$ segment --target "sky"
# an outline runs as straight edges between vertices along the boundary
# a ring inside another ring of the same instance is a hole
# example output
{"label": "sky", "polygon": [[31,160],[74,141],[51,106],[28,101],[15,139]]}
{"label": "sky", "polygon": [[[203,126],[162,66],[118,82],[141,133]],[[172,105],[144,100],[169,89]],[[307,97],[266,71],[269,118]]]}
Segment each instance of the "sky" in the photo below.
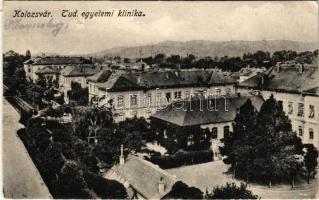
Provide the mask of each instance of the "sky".
{"label": "sky", "polygon": [[[204,40],[219,41],[244,40],[289,40],[311,42],[318,42],[318,2],[310,1],[288,2],[289,1],[275,2],[250,1],[242,2],[221,1],[209,2],[182,2],[178,1],[172,2],[116,2],[104,1],[86,2],[82,1],[76,2],[38,2],[16,1],[10,2],[6,1],[3,6],[4,12],[3,33],[4,51],[12,50],[22,53],[29,49],[32,54],[47,53],[55,53],[68,55],[92,53],[115,47],[128,46],[136,46],[154,44],[167,40],[174,41]],[[47,18],[13,18],[14,10],[34,12],[47,10],[53,14]],[[114,11],[114,17],[85,19],[81,16],[82,12],[100,11]],[[116,17],[119,9],[132,10],[136,9],[144,13],[145,17]],[[70,17],[66,18],[61,16],[62,10],[78,11],[78,17]],[[54,32],[53,24],[58,24],[62,27],[58,32]],[[19,24],[19,29],[18,27],[14,24]]]}

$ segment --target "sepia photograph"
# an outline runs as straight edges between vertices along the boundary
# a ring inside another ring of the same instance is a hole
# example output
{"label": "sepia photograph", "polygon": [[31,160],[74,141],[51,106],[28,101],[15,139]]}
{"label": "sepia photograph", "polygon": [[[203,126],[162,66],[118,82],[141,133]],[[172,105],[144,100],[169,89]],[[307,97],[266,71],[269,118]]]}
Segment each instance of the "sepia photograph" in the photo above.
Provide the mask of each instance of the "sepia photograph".
{"label": "sepia photograph", "polygon": [[2,5],[2,99],[2,197],[8,199],[314,199],[319,198],[318,152],[319,144],[319,19],[318,1],[79,1],[4,1]]}

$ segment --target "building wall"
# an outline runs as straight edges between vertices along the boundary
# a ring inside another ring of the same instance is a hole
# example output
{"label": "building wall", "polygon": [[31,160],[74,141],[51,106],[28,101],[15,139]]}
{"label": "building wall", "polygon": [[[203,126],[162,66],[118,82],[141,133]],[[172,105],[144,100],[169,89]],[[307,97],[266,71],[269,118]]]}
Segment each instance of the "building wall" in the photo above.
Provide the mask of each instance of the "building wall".
{"label": "building wall", "polygon": [[[271,91],[260,91],[260,93],[266,101],[273,93],[275,99],[278,101],[282,101],[283,109],[290,119],[292,124],[292,128],[302,140],[304,143],[308,143],[312,144],[318,148],[319,148],[319,97],[309,96],[303,96],[300,94],[287,93]],[[236,91],[242,94],[249,94],[252,90],[240,88]],[[303,115],[299,116],[298,113],[298,106],[301,102],[304,106]],[[314,107],[314,116],[312,119],[310,116],[310,105]],[[289,113],[289,104],[293,105],[292,106],[292,113]],[[311,128],[313,131],[313,138],[310,137]],[[302,132],[302,134],[299,133]]]}
{"label": "building wall", "polygon": [[64,100],[67,104],[69,101],[68,97],[67,92],[71,90],[71,83],[74,82],[81,84],[81,87],[84,88],[88,87],[88,85],[86,77],[82,76],[71,77],[67,76],[60,75],[60,79],[59,83],[60,85],[60,89],[64,94]]}
{"label": "building wall", "polygon": [[218,123],[203,125],[199,126],[204,129],[209,128],[209,129],[211,132],[213,128],[217,128],[217,138],[215,139],[219,140],[223,138],[224,138],[225,133],[224,130],[225,127],[229,127],[229,131],[231,132],[233,131],[232,122],[226,122],[222,123]]}
{"label": "building wall", "polygon": [[[115,122],[123,121],[127,118],[138,117],[143,117],[147,119],[158,110],[165,108],[165,106],[175,101],[182,99],[187,99],[191,96],[200,95],[206,96],[215,94],[220,95],[233,94],[235,91],[233,85],[220,86],[208,87],[193,87],[156,89],[150,89],[145,91],[141,90],[137,91],[110,92],[106,92],[98,88],[95,83],[89,82],[89,102],[95,96],[101,97],[105,95],[105,99],[100,102],[100,105],[107,104],[108,101],[112,99],[115,116],[114,118]],[[136,95],[137,101],[137,105],[131,105],[131,98]],[[169,93],[170,97],[169,102],[167,98],[166,98]],[[123,105],[120,103],[122,100],[119,99],[123,99]]]}

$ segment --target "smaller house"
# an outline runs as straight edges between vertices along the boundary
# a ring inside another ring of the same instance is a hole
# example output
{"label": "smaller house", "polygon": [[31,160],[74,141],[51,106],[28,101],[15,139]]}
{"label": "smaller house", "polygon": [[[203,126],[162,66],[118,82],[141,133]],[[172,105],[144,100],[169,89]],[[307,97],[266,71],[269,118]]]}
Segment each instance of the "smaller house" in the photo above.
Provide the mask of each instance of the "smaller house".
{"label": "smaller house", "polygon": [[114,166],[109,170],[103,174],[103,177],[107,179],[115,180],[123,184],[127,191],[129,199],[163,199],[171,190],[173,185],[177,182],[176,178],[162,169],[150,162],[138,157],[130,155],[125,161],[122,153],[120,159],[120,163]]}

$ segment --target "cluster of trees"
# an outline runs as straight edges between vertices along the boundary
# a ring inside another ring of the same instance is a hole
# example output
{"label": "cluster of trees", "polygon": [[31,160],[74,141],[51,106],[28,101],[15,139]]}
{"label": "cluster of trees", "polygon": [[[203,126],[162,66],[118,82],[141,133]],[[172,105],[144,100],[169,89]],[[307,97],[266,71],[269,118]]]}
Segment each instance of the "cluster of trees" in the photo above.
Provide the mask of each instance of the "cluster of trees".
{"label": "cluster of trees", "polygon": [[76,105],[80,105],[83,106],[88,105],[89,99],[88,100],[89,96],[88,88],[82,88],[80,83],[75,82],[71,82],[71,89],[72,90],[68,91],[68,96],[70,100],[76,102]]}
{"label": "cluster of trees", "polygon": [[258,196],[253,194],[250,190],[247,190],[246,185],[242,183],[240,184],[242,185],[238,186],[234,183],[226,183],[226,185],[224,186],[219,187],[219,186],[212,188],[214,189],[210,192],[206,191],[205,198],[208,199],[258,199]]}
{"label": "cluster of trees", "polygon": [[179,67],[187,69],[188,68],[213,68],[217,67],[223,70],[232,71],[238,71],[242,68],[247,66],[256,67],[264,67],[268,68],[274,65],[278,62],[282,62],[290,60],[295,60],[299,62],[311,64],[318,55],[318,49],[313,52],[309,51],[303,52],[297,53],[299,52],[288,50],[290,51],[283,50],[274,52],[272,55],[268,52],[262,51],[260,50],[254,53],[247,53],[240,57],[230,57],[226,56],[222,57],[215,57],[213,58],[209,56],[205,57],[197,58],[192,54],[187,55],[186,57],[182,57],[179,55],[173,55],[167,56],[164,54],[158,54],[153,57],[142,58],[143,61],[150,65],[156,64],[160,66],[160,67],[175,68]]}
{"label": "cluster of trees", "polygon": [[124,147],[124,152],[125,156],[132,152],[139,152],[144,145],[143,139],[144,135],[149,135],[150,129],[148,124],[144,118],[136,118],[128,119],[118,124],[113,123],[112,113],[108,110],[95,107],[82,107],[73,109],[72,114],[74,120],[72,125],[75,134],[81,139],[86,141],[92,145],[99,159],[106,164],[112,165],[118,161],[120,154],[120,146],[123,145]]}
{"label": "cluster of trees", "polygon": [[223,160],[226,164],[230,164],[235,177],[255,182],[268,184],[270,187],[273,182],[277,183],[282,182],[290,182],[294,188],[294,182],[300,178],[304,177],[304,172],[307,171],[309,175],[315,173],[315,167],[317,164],[318,151],[314,148],[307,148],[306,155],[303,150],[304,146],[301,141],[292,130],[291,123],[287,116],[283,111],[282,104],[277,102],[272,95],[262,106],[258,113],[249,100],[242,106],[234,121],[232,134],[225,135],[223,141],[225,146],[221,148],[221,154],[227,157]]}
{"label": "cluster of trees", "polygon": [[99,160],[93,148],[85,141],[75,136],[70,128],[53,121],[43,120],[39,118],[31,120],[26,130],[27,134],[20,135],[29,148],[29,153],[33,158],[52,195],[56,198],[72,198],[87,199],[99,197],[112,199],[114,198],[118,199],[127,197],[126,191],[123,185],[115,181],[107,180],[99,176],[99,170],[98,166]]}
{"label": "cluster of trees", "polygon": [[173,186],[171,192],[168,193],[165,198],[170,199],[258,199],[258,196],[253,194],[250,190],[249,191],[246,187],[242,182],[240,186],[238,186],[234,183],[226,183],[226,185],[219,187],[221,186],[214,187],[212,191],[208,192],[207,190],[205,194],[204,195],[202,191],[197,188],[193,187],[190,187],[186,184],[181,181],[177,181]]}

